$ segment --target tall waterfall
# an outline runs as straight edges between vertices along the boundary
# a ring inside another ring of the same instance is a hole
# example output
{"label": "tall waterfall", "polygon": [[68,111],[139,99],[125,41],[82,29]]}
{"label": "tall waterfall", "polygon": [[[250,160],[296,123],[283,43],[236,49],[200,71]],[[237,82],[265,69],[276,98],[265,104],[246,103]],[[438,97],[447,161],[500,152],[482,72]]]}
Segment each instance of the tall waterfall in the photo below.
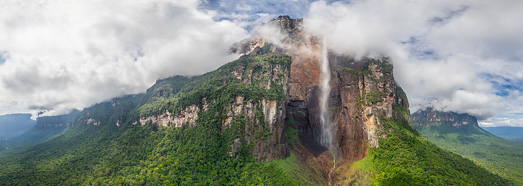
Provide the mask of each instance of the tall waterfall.
{"label": "tall waterfall", "polygon": [[333,145],[332,144],[333,135],[331,123],[330,119],[329,106],[329,97],[331,89],[330,84],[330,80],[331,76],[330,67],[328,59],[328,51],[327,46],[325,40],[323,40],[323,47],[321,65],[321,69],[322,73],[320,79],[321,77],[321,94],[319,99],[320,105],[320,118],[321,130],[320,143],[330,149]]}

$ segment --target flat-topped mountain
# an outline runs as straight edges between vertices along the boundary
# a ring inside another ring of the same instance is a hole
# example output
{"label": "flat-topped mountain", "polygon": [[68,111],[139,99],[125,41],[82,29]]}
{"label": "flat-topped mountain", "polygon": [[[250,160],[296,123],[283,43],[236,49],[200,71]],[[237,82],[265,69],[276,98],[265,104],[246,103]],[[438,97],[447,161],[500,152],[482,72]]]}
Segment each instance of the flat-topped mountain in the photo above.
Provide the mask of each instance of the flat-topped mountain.
{"label": "flat-topped mountain", "polygon": [[453,112],[443,112],[435,110],[431,108],[428,108],[424,110],[419,110],[411,115],[411,126],[424,126],[445,125],[452,126],[458,128],[462,128],[467,125],[478,126],[477,118],[473,116],[466,114],[460,114]]}

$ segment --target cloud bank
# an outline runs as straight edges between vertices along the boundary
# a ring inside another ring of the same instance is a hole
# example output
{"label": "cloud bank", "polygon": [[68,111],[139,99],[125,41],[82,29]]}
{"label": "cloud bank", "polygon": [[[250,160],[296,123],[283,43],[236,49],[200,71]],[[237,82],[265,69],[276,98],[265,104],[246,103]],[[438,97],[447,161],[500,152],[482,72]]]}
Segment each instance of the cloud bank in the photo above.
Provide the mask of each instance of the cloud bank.
{"label": "cloud bank", "polygon": [[230,45],[239,39],[246,37],[247,33],[243,28],[227,20],[213,21],[214,11],[198,11],[199,0],[161,0],[151,1],[147,0],[125,1],[112,0],[102,1],[68,1],[64,0],[50,1],[41,0],[29,1],[6,0],[0,3],[0,114],[29,111],[33,112],[46,111],[45,115],[52,115],[64,113],[74,108],[79,109],[118,96],[143,92],[158,79],[176,75],[196,75],[213,70],[225,63],[239,57],[227,55]]}

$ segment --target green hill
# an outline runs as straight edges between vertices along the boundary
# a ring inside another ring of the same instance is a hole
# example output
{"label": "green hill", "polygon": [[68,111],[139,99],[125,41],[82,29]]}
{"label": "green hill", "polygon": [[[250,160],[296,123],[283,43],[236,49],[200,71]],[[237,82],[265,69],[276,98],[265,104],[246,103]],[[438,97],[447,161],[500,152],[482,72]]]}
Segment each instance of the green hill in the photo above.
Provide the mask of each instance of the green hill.
{"label": "green hill", "polygon": [[[412,126],[416,129],[429,140],[440,147],[460,155],[468,159],[472,160],[477,164],[496,174],[513,181],[518,185],[523,185],[523,145],[514,143],[493,135],[479,127],[475,118],[466,114],[460,114],[429,110],[425,111],[420,111],[412,114]],[[463,126],[464,120],[467,124]],[[440,121],[435,122],[436,119]]]}

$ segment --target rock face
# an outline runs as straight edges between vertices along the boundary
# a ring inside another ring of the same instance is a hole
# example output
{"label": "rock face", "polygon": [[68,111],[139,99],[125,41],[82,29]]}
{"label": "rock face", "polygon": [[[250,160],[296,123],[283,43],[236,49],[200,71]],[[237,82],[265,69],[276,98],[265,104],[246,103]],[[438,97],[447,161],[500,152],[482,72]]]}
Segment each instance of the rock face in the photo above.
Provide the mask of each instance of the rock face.
{"label": "rock face", "polygon": [[302,24],[304,19],[292,19],[288,16],[279,16],[279,17],[265,24],[269,31],[263,31],[252,37],[234,45],[231,51],[245,54],[253,52],[256,47],[262,47],[271,42],[270,51],[274,53],[284,53],[292,57],[289,85],[289,92],[290,100],[303,100],[307,102],[315,102],[310,100],[311,96],[310,94],[316,90],[320,80],[321,68],[321,61],[322,46],[317,37],[307,35],[303,33]]}
{"label": "rock face", "polygon": [[[238,102],[232,102],[229,112],[234,114],[230,115],[228,114],[223,126],[226,130],[236,118],[245,123],[245,133],[243,141],[239,138],[235,139],[230,154],[234,154],[239,144],[243,146],[251,144],[253,145],[252,153],[256,156],[255,158],[259,161],[269,161],[273,159],[279,159],[287,157],[289,155],[289,151],[284,139],[285,139],[285,108],[284,110],[285,101],[271,100],[264,99],[259,101],[248,100],[242,104],[238,104]],[[242,98],[238,96],[236,100],[244,98]]]}
{"label": "rock face", "polygon": [[[231,72],[224,73],[224,78],[233,78],[240,82],[244,85],[254,87],[259,87],[264,94],[270,94],[281,95],[280,98],[274,97],[255,97],[240,94],[234,97],[224,108],[226,114],[222,124],[223,132],[237,124],[243,125],[244,135],[233,142],[230,154],[234,154],[238,147],[252,145],[252,153],[258,161],[267,161],[284,158],[289,155],[289,151],[285,141],[285,135],[286,123],[285,121],[286,111],[285,107],[286,101],[285,97],[289,80],[289,63],[276,63],[272,62],[263,64],[247,63],[239,65],[235,65]],[[207,105],[211,105],[220,100],[213,100],[209,99]],[[223,86],[228,86],[226,82]],[[219,75],[219,71],[215,76]],[[264,52],[259,51],[260,54]]]}
{"label": "rock face", "polygon": [[[368,147],[379,147],[378,139],[387,136],[377,134],[381,127],[379,116],[392,117],[408,120],[409,116],[400,115],[395,109],[403,108],[408,109],[408,102],[406,96],[394,81],[391,61],[387,58],[375,59],[366,59],[356,60],[346,56],[342,56],[329,52],[329,60],[331,72],[331,92],[329,100],[329,109],[334,127],[336,149],[344,159],[349,161],[362,159],[366,156]],[[265,24],[273,31],[278,33],[268,34],[263,32],[239,43],[231,50],[243,53],[255,52],[254,47],[265,47],[270,42],[270,52],[284,53],[293,57],[290,71],[287,109],[287,120],[292,127],[302,131],[306,134],[301,138],[317,138],[320,134],[319,117],[320,113],[318,99],[320,92],[319,88],[321,71],[322,43],[317,37],[309,35],[303,32],[302,19],[292,19],[287,16],[281,16]],[[279,38],[263,37],[267,35],[279,35]]]}
{"label": "rock face", "polygon": [[405,95],[401,89],[394,83],[392,65],[388,58],[374,59],[363,59],[358,61],[344,57],[332,55],[329,60],[334,68],[331,86],[333,87],[330,101],[330,105],[336,127],[336,141],[344,159],[352,161],[361,159],[367,156],[367,151],[368,147],[378,147],[380,138],[386,137],[386,133],[379,134],[381,128],[380,117],[385,117],[389,118],[394,117],[399,119],[408,120],[408,116],[402,116],[397,109],[404,108],[408,108],[408,103]]}
{"label": "rock face", "polygon": [[167,127],[165,126],[181,127],[185,124],[193,128],[196,124],[196,120],[198,119],[198,114],[200,110],[198,106],[194,105],[190,105],[192,106],[187,107],[183,110],[179,111],[182,113],[179,115],[174,115],[170,112],[167,109],[164,114],[160,115],[154,115],[147,117],[141,118],[139,121],[141,125],[144,125],[147,121],[151,121],[152,123],[158,127]]}
{"label": "rock face", "polygon": [[424,126],[434,126],[441,125],[452,126],[458,128],[462,128],[468,126],[478,126],[477,119],[476,117],[466,114],[460,114],[453,112],[444,112],[435,110],[431,108],[426,108],[428,109],[418,111],[412,114],[411,119],[411,125],[414,127],[419,126],[423,127]]}

